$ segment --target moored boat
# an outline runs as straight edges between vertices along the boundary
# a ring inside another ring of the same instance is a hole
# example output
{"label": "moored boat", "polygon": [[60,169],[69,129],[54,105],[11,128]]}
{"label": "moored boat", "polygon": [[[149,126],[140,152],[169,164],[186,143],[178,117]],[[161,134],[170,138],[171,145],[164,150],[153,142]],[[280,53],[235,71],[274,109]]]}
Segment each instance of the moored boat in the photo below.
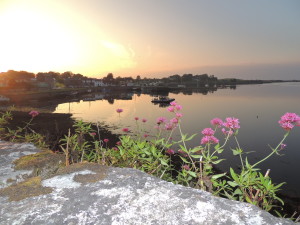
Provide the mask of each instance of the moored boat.
{"label": "moored boat", "polygon": [[161,97],[153,98],[151,102],[154,103],[169,103],[175,100],[174,98],[170,98],[165,96],[159,96]]}

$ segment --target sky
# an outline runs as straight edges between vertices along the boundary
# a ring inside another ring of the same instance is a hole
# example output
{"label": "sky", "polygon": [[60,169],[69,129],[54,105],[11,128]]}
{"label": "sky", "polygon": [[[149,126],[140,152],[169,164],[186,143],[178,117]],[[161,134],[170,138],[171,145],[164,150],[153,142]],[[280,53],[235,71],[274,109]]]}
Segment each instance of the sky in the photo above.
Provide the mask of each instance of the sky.
{"label": "sky", "polygon": [[9,70],[24,70],[35,73],[52,71],[61,72],[70,71],[92,77],[101,78],[112,72],[116,76],[164,77],[176,74],[182,75],[186,73],[215,75],[220,78],[232,77],[246,79],[300,79],[300,0],[251,0],[246,1],[234,0],[123,0],[0,0],[0,73]]}

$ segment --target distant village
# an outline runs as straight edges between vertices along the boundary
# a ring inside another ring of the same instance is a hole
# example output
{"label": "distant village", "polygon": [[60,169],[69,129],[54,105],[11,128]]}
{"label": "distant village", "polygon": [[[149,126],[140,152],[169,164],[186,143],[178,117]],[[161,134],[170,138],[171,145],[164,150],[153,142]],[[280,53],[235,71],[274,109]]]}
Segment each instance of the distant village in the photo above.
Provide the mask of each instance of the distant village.
{"label": "distant village", "polygon": [[190,88],[213,87],[225,85],[260,83],[273,82],[283,82],[279,80],[275,81],[257,80],[244,80],[232,78],[224,79],[219,79],[213,75],[204,74],[198,75],[189,74],[177,75],[178,74],[163,78],[143,78],[139,75],[134,78],[132,77],[116,77],[111,73],[107,74],[104,78],[100,79],[86,77],[81,74],[75,74],[69,71],[63,73],[53,72],[40,72],[36,74],[30,72],[9,70],[9,71],[0,73],[0,89],[5,90],[5,89],[10,90],[16,89],[20,90],[55,89],[74,88],[115,86],[116,87],[161,87],[184,88]]}

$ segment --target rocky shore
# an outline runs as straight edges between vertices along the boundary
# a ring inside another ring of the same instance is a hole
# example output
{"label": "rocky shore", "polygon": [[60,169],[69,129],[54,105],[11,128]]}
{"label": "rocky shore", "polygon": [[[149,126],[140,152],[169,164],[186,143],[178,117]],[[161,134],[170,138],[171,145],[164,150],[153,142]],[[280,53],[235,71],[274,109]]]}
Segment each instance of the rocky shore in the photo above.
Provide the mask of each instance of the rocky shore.
{"label": "rocky shore", "polygon": [[[55,151],[59,151],[59,140],[68,134],[68,130],[70,129],[71,133],[74,133],[74,129],[73,126],[75,121],[72,117],[72,114],[45,113],[41,113],[35,117],[30,128],[41,135],[45,136],[45,140],[51,150]],[[16,129],[19,127],[24,127],[29,120],[30,122],[31,116],[27,113],[29,112],[12,111],[13,120],[8,121],[10,123],[4,126],[11,129]],[[104,139],[108,139],[110,140],[108,144],[109,147],[113,147],[118,140],[119,142],[118,136],[114,134],[110,131],[108,127],[102,124],[99,128],[100,132],[100,136],[102,140]],[[94,125],[92,127],[96,132],[97,127]]]}

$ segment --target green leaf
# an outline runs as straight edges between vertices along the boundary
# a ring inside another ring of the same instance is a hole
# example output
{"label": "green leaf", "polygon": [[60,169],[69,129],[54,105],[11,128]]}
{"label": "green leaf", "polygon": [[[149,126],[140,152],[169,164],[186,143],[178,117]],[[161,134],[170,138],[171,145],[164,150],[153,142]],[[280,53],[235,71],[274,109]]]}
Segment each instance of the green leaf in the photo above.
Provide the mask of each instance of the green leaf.
{"label": "green leaf", "polygon": [[191,137],[186,138],[187,135],[185,135],[185,139],[186,137],[185,141],[189,141],[194,138],[197,134],[194,134],[190,136]]}
{"label": "green leaf", "polygon": [[218,164],[226,159],[220,159],[212,162],[214,163],[212,164]]}
{"label": "green leaf", "polygon": [[218,150],[220,146],[219,142],[218,145],[217,143],[214,147],[215,150]]}
{"label": "green leaf", "polygon": [[191,176],[196,178],[197,176],[195,172],[191,171],[186,171],[187,173],[191,175]]}
{"label": "green leaf", "polygon": [[203,149],[203,147],[199,146],[196,147],[190,150],[191,153],[194,153],[199,151]]}
{"label": "green leaf", "polygon": [[230,169],[230,173],[232,177],[235,181],[238,181],[239,180],[237,175],[231,167]]}
{"label": "green leaf", "polygon": [[217,153],[221,154],[224,150],[225,149],[217,149],[217,151],[216,149]]}
{"label": "green leaf", "polygon": [[188,159],[183,158],[185,157],[180,156],[181,160],[186,163],[190,163],[186,160]]}
{"label": "green leaf", "polygon": [[161,164],[167,166],[168,166],[167,162],[163,159],[160,159]]}
{"label": "green leaf", "polygon": [[200,155],[191,155],[191,157],[197,159],[203,157]]}
{"label": "green leaf", "polygon": [[234,182],[230,181],[226,182],[232,187],[234,187],[238,186],[238,184]]}
{"label": "green leaf", "polygon": [[239,195],[239,196],[243,195],[243,194],[240,188],[237,188],[233,193],[233,195]]}
{"label": "green leaf", "polygon": [[221,173],[223,174],[217,174],[212,176],[212,177],[210,178],[215,180],[221,177],[225,176],[226,173]]}

